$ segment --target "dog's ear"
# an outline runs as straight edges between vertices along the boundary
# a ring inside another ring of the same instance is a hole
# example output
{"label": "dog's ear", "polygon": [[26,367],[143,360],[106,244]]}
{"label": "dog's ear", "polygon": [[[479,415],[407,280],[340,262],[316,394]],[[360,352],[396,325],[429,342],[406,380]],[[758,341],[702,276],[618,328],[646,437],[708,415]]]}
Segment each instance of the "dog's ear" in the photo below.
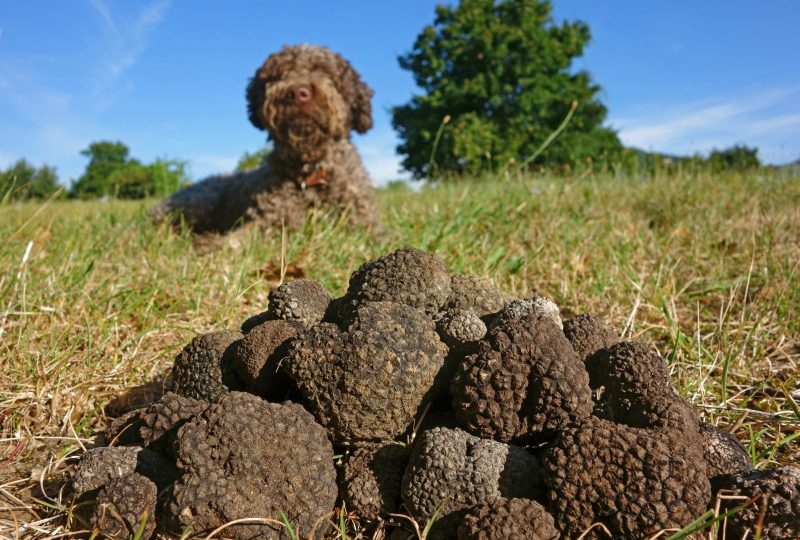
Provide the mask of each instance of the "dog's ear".
{"label": "dog's ear", "polygon": [[337,55],[339,65],[340,77],[341,83],[345,86],[343,94],[347,95],[349,99],[352,129],[359,133],[364,133],[370,129],[373,124],[371,102],[373,91],[362,81],[360,76],[350,63],[341,56]]}
{"label": "dog's ear", "polygon": [[263,68],[259,68],[249,82],[246,89],[246,95],[248,115],[250,122],[258,129],[265,130],[266,128],[263,122],[262,114],[262,110],[266,97],[266,75]]}

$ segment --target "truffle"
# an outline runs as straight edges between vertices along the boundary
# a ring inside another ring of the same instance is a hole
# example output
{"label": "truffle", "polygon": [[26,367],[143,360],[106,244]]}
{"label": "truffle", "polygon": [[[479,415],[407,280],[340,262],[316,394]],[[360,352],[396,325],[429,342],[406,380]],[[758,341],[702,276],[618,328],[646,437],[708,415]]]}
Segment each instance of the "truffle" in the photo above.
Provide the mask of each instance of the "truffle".
{"label": "truffle", "polygon": [[344,445],[391,439],[401,434],[412,425],[415,415],[432,397],[434,380],[442,367],[447,350],[436,334],[433,321],[409,306],[387,302],[366,303],[357,310],[352,323],[344,332],[332,323],[322,323],[300,334],[290,342],[285,362],[285,370],[295,382],[318,422],[326,428],[335,444]]}
{"label": "truffle", "polygon": [[[576,426],[564,430],[544,454],[544,480],[548,488],[548,508],[562,534],[568,537],[578,537],[595,522],[600,522],[608,528],[613,538],[644,539],[665,528],[679,528],[686,525],[703,513],[709,500],[710,488],[702,459],[698,460],[696,454],[685,450],[694,440],[684,443],[679,432],[630,427],[593,417]],[[589,538],[598,538],[590,533]]]}
{"label": "truffle", "polygon": [[[94,513],[91,520],[93,527],[97,529],[103,538],[126,540],[130,538],[139,538],[146,540],[152,537],[156,525],[155,516],[157,497],[157,487],[152,481],[136,473],[110,480],[100,492],[96,500]],[[137,536],[139,530],[143,523],[142,534]]]}
{"label": "truffle", "polygon": [[553,518],[542,505],[533,500],[517,498],[509,499],[502,497],[491,503],[475,506],[468,511],[458,530],[458,540],[493,540],[498,539],[521,540],[557,540],[561,537],[555,526]]}
{"label": "truffle", "polygon": [[432,316],[437,313],[448,298],[451,290],[450,284],[451,278],[442,262],[430,253],[411,248],[404,248],[364,264],[351,276],[346,297],[351,310],[366,302],[387,301],[407,305]]}
{"label": "truffle", "polygon": [[72,488],[76,495],[80,496],[103,487],[112,480],[126,476],[135,472],[152,480],[160,487],[168,485],[175,477],[175,467],[155,452],[146,448],[131,446],[121,447],[99,447],[90,449],[85,452],[79,462],[72,479]]}
{"label": "truffle", "polygon": [[188,397],[214,402],[229,390],[238,388],[239,382],[233,367],[233,356],[236,346],[243,336],[240,332],[226,331],[218,331],[197,336],[178,354],[175,360],[172,372],[175,393]]}
{"label": "truffle", "polygon": [[370,520],[376,520],[398,511],[401,503],[400,493],[402,477],[408,462],[409,448],[399,443],[366,445],[346,455],[343,460],[340,488],[340,493],[348,511],[354,512],[361,517]]}
{"label": "truffle", "polygon": [[753,470],[749,454],[736,437],[730,433],[708,423],[702,422],[698,425],[704,442],[704,455],[708,468],[708,476],[712,478],[719,475],[734,474]]}
{"label": "truffle", "polygon": [[443,342],[451,348],[456,348],[471,342],[475,342],[483,338],[486,333],[486,325],[474,312],[462,310],[457,310],[453,311],[445,311],[441,312],[435,317],[436,327],[438,333]]}
{"label": "truffle", "polygon": [[497,314],[492,321],[490,328],[503,324],[510,320],[515,319],[523,318],[529,315],[536,314],[542,315],[551,319],[559,328],[559,330],[563,329],[563,323],[558,306],[550,299],[546,297],[536,295],[528,298],[512,300],[503,307]]}
{"label": "truffle", "polygon": [[563,330],[565,335],[572,345],[579,357],[588,365],[592,356],[600,350],[611,346],[619,341],[617,334],[604,320],[589,314],[579,314],[564,321]]}
{"label": "truffle", "polygon": [[305,328],[299,321],[270,320],[260,324],[252,329],[241,341],[234,354],[234,364],[237,374],[249,392],[280,401],[278,394],[285,391],[289,381],[279,368],[285,354],[287,341]]}
{"label": "truffle", "polygon": [[497,287],[489,279],[468,274],[459,274],[451,277],[451,291],[442,309],[449,311],[469,311],[481,318],[498,312],[511,298]]}
{"label": "truffle", "polygon": [[408,467],[403,477],[402,490],[403,499],[411,514],[418,518],[430,518],[436,511],[441,521],[441,534],[452,537],[460,517],[472,506],[496,501],[501,496],[509,498],[518,497],[536,499],[543,495],[539,460],[523,448],[473,436],[459,429],[434,428],[422,433],[413,447]]}
{"label": "truffle", "polygon": [[505,442],[529,443],[548,439],[555,431],[590,415],[593,410],[588,376],[582,363],[562,332],[548,315],[531,314],[520,318],[513,318],[492,329],[478,345],[477,353],[469,356],[461,363],[452,381],[451,391],[453,406],[459,425],[476,435]]}
{"label": "truffle", "polygon": [[[282,404],[271,403],[251,394],[231,392],[179,430],[177,444],[177,464],[182,474],[174,486],[167,507],[170,521],[177,529],[191,524],[194,533],[199,534],[238,518],[259,517],[279,520],[281,511],[300,535],[312,533],[318,519],[332,511],[337,495],[336,474],[333,462],[333,450],[323,428],[314,422],[313,417],[299,405],[289,402]],[[226,535],[238,539],[283,537],[278,524],[237,524],[226,529]]]}
{"label": "truffle", "polygon": [[727,517],[726,531],[729,538],[752,538],[759,520],[763,518],[761,538],[765,540],[787,540],[800,538],[800,469],[790,466],[757,471],[748,471],[715,477],[712,482],[715,494],[719,494],[720,490],[727,490],[726,495],[737,495],[747,499],[725,498],[720,499],[721,512],[725,512],[745,503],[749,503],[741,511]]}
{"label": "truffle", "polygon": [[302,322],[306,326],[311,326],[318,323],[322,320],[331,301],[331,296],[321,284],[315,281],[307,279],[298,279],[281,284],[269,293],[269,310],[278,319]]}

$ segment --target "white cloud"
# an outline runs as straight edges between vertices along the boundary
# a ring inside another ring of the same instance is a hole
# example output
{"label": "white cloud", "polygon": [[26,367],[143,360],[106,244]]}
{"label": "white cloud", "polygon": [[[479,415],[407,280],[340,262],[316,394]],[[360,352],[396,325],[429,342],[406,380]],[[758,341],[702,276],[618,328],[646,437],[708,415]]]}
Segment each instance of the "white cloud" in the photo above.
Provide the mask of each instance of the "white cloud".
{"label": "white cloud", "polygon": [[188,160],[191,171],[191,175],[195,180],[199,180],[208,176],[233,171],[238,163],[238,158],[234,157],[208,154],[202,154],[189,157]]}
{"label": "white cloud", "polygon": [[394,131],[387,129],[379,131],[374,131],[357,138],[354,142],[361,156],[365,167],[369,173],[372,180],[376,185],[384,185],[393,180],[404,179],[409,179],[410,175],[402,169],[400,156],[396,155],[395,148],[399,141]]}

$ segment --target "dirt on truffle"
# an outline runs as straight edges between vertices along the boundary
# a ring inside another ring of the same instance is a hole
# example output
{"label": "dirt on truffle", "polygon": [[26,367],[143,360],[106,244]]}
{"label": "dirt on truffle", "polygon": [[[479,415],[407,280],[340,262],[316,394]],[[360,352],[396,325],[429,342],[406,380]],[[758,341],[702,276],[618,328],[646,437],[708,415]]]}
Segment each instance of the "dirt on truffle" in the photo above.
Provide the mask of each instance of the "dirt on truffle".
{"label": "dirt on truffle", "polygon": [[146,540],[152,537],[156,527],[156,520],[157,486],[147,478],[135,473],[109,481],[99,493],[96,500],[94,513],[91,520],[92,527],[97,529],[102,537],[117,540],[125,540],[136,537]]}
{"label": "dirt on truffle", "polygon": [[502,309],[511,299],[508,295],[499,289],[492,281],[487,278],[466,274],[460,274],[451,276],[451,292],[441,309],[448,311],[469,311],[481,318],[492,315]]}
{"label": "dirt on truffle", "polygon": [[386,517],[390,514],[399,512],[401,501],[401,482],[409,457],[409,447],[398,443],[368,445],[357,449],[344,457],[341,469],[340,482],[340,495],[348,510],[367,520],[376,520]]}
{"label": "dirt on truffle", "polygon": [[322,321],[331,301],[331,296],[321,284],[315,281],[307,279],[298,279],[284,283],[269,293],[269,311],[278,319],[301,322],[305,326],[311,326]]}

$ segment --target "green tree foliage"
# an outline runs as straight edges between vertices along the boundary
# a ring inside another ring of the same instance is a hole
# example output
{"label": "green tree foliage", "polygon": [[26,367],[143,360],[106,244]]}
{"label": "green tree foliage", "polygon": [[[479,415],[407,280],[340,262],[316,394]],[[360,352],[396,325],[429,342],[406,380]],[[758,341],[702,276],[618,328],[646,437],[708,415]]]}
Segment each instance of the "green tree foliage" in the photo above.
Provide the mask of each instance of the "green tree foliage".
{"label": "green tree foliage", "polygon": [[585,71],[574,72],[570,68],[573,59],[580,56],[590,39],[589,27],[583,22],[566,22],[558,26],[553,22],[551,2],[544,0],[462,0],[457,7],[437,6],[435,22],[419,34],[412,51],[398,59],[401,67],[412,72],[424,95],[414,96],[409,103],[393,108],[393,125],[403,141],[397,149],[404,156],[403,165],[418,178],[440,175],[476,174],[523,161],[563,122],[574,100],[579,104],[569,125],[536,161],[540,164],[583,166],[599,159],[610,159],[622,149],[615,132],[602,126],[608,110],[597,98],[601,89]]}
{"label": "green tree foliage", "polygon": [[710,164],[715,171],[733,170],[742,171],[754,170],[761,167],[761,163],[758,155],[758,149],[755,147],[749,147],[737,144],[726,149],[720,150],[712,150],[709,156],[708,160]]}
{"label": "green tree foliage", "polygon": [[189,179],[185,162],[178,160],[159,159],[148,165],[142,164],[139,160],[129,158],[129,149],[125,144],[118,142],[101,141],[93,143],[80,153],[90,159],[84,174],[72,185],[71,196],[79,198],[116,197],[126,199],[139,199],[147,197],[163,197],[189,184]]}
{"label": "green tree foliage", "polygon": [[0,201],[42,199],[49,198],[60,189],[56,172],[54,168],[46,165],[37,168],[22,158],[5,170],[0,172]]}
{"label": "green tree foliage", "polygon": [[251,153],[246,151],[240,158],[235,169],[235,172],[241,172],[262,166],[265,162],[271,151],[271,146],[267,145],[260,149]]}

